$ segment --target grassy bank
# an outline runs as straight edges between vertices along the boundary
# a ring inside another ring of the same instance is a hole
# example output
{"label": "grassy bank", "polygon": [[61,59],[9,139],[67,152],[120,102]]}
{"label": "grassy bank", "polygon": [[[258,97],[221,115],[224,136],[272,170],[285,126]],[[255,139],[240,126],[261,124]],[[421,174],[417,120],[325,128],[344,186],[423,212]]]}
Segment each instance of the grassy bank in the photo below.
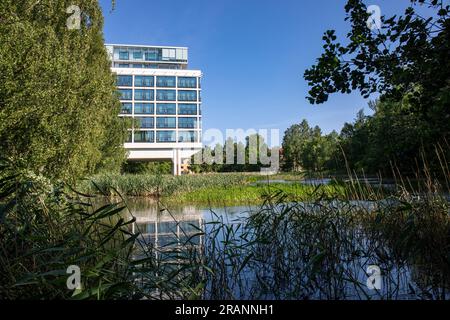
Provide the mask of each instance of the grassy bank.
{"label": "grassy bank", "polygon": [[[259,204],[269,194],[281,192],[285,195],[287,201],[309,201],[315,199],[319,193],[324,198],[334,197],[341,199],[373,199],[378,189],[365,185],[358,185],[357,188],[348,183],[333,183],[329,185],[314,186],[302,184],[303,174],[282,174],[271,176],[263,176],[256,174],[231,174],[212,174],[179,176],[140,174],[108,174],[98,175],[81,182],[77,188],[85,193],[96,194],[111,197],[119,195],[134,197],[148,197],[162,200],[166,203],[193,204],[237,205],[242,204]],[[279,180],[285,180],[290,183],[280,183]]]}
{"label": "grassy bank", "polygon": [[158,197],[176,195],[197,190],[202,188],[215,187],[223,188],[233,186],[242,186],[250,183],[252,177],[235,174],[213,174],[197,175],[175,176],[170,175],[132,174],[102,174],[83,181],[77,187],[84,192],[113,196],[120,194],[126,196]]}
{"label": "grassy bank", "polygon": [[317,187],[298,184],[267,183],[267,184],[233,186],[221,187],[202,188],[193,191],[182,193],[176,196],[166,196],[161,199],[166,203],[192,204],[222,206],[229,206],[245,204],[260,204],[271,195],[278,194],[283,194],[286,202],[301,201],[307,201],[314,200],[319,193],[323,197],[331,198],[329,197],[341,198],[345,196],[345,187],[336,185],[330,186],[321,186]]}
{"label": "grassy bank", "polygon": [[[0,185],[0,296],[6,299],[265,299],[400,299],[406,296],[416,299],[447,299],[450,288],[450,262],[448,254],[450,247],[450,203],[436,191],[439,186],[430,184],[430,188],[419,199],[406,191],[393,196],[388,203],[376,203],[370,208],[362,207],[349,200],[363,196],[382,197],[361,186],[344,187],[334,186],[316,188],[297,185],[239,185],[241,178],[231,178],[237,185],[220,189],[199,188],[202,177],[196,179],[196,197],[227,199],[227,193],[237,196],[246,192],[245,198],[261,198],[256,210],[247,218],[243,218],[237,223],[229,224],[218,216],[188,236],[183,231],[157,248],[149,237],[141,236],[136,218],[125,213],[125,203],[108,204],[99,208],[94,206],[95,196],[84,197],[63,184],[55,185],[43,177],[3,167]],[[383,275],[383,291],[366,291],[367,265],[379,265]],[[82,286],[80,290],[69,290],[66,285],[68,266],[80,266]],[[287,203],[291,196],[307,196],[312,200],[307,204],[299,202]],[[178,228],[190,227],[176,221]],[[339,196],[331,196],[337,190],[343,191]],[[216,177],[217,182],[224,181],[225,177]],[[191,197],[187,191],[183,197]]]}

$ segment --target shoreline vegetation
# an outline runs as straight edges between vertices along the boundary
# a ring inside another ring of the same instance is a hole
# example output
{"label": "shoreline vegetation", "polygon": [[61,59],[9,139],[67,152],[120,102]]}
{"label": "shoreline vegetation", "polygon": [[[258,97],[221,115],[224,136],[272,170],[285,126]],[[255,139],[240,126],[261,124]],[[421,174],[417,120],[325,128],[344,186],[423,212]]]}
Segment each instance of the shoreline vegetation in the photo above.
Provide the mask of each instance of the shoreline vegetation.
{"label": "shoreline vegetation", "polygon": [[[252,215],[231,226],[219,216],[188,237],[184,231],[166,244],[156,248],[144,235],[130,231],[137,218],[126,214],[126,200],[120,201],[111,200],[100,208],[94,204],[99,195],[77,193],[66,185],[54,185],[46,178],[29,172],[10,169],[9,164],[2,164],[4,172],[11,173],[0,178],[1,212],[7,212],[0,227],[0,247],[6,259],[0,260],[0,271],[3,275],[0,296],[9,299],[162,299],[291,299],[400,299],[411,297],[419,299],[448,299],[450,290],[450,262],[448,258],[450,247],[450,202],[440,195],[441,184],[430,179],[424,184],[428,189],[419,190],[424,196],[416,197],[404,187],[390,197],[393,201],[386,203],[376,202],[369,208],[354,203],[351,199],[385,199],[385,194],[356,182],[349,185],[342,200],[332,195],[327,196],[320,187],[285,184],[276,187],[312,189],[310,203],[288,202],[289,194],[281,190],[268,190]],[[175,178],[153,176],[154,182],[163,181],[163,191],[181,192],[173,189],[174,181],[193,192],[211,187],[203,184],[206,179],[222,186],[233,184],[232,190],[259,188],[248,184],[257,182],[255,177],[213,175]],[[369,294],[364,288],[365,283],[364,270],[369,264],[376,264],[383,270],[385,290]],[[66,288],[66,267],[76,264],[84,271],[82,290],[70,291]],[[193,227],[173,220],[182,230]],[[198,250],[196,242],[201,240],[202,250]],[[169,206],[164,214],[171,214]]]}
{"label": "shoreline vegetation", "polygon": [[[389,197],[408,190],[417,195],[423,194],[428,183],[425,178],[397,181],[393,179],[384,181],[375,177],[367,177],[361,178],[349,176],[328,174],[322,177],[317,173],[313,175],[305,173],[282,173],[271,176],[265,176],[254,173],[241,174],[237,173],[221,173],[179,176],[146,174],[103,174],[94,176],[79,183],[77,187],[82,193],[95,194],[110,198],[119,197],[140,197],[149,198],[169,204],[177,204],[229,206],[245,204],[246,205],[259,205],[271,194],[284,193],[286,202],[315,201],[318,195],[322,198],[333,198],[341,200],[354,200],[375,201]],[[442,192],[444,195],[445,182],[434,184],[436,193]]]}

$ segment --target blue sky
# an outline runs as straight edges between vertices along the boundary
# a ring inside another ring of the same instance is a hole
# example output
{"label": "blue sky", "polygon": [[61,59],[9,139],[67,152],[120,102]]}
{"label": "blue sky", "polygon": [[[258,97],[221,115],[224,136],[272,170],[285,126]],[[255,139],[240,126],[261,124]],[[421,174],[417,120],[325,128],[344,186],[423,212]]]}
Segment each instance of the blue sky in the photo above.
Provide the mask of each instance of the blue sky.
{"label": "blue sky", "polygon": [[[344,0],[190,0],[152,1],[146,0],[117,0],[116,9],[110,13],[111,0],[100,0],[105,18],[104,34],[106,43],[116,43],[185,46],[189,47],[189,69],[202,69],[204,76],[202,84],[203,114],[203,129],[216,128],[221,130],[241,128],[246,130],[252,128],[280,129],[281,136],[289,126],[305,118],[313,125],[318,125],[327,133],[333,130],[339,131],[345,122],[352,121],[359,109],[363,108],[370,114],[366,101],[356,93],[349,95],[334,94],[324,105],[310,105],[306,100],[308,86],[302,76],[305,69],[313,65],[322,51],[322,35],[326,29],[336,29],[339,36],[345,35],[349,27],[345,21]],[[366,3],[380,6],[383,14],[399,13],[407,6],[408,0],[366,1]]]}

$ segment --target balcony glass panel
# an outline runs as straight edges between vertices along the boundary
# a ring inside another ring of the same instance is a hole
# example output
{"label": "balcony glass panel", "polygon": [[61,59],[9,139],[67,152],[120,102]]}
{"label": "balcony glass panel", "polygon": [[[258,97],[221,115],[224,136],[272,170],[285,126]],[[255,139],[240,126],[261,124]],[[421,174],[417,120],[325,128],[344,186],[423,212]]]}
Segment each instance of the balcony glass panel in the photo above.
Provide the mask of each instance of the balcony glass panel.
{"label": "balcony glass panel", "polygon": [[135,118],[135,124],[137,128],[147,129],[154,128],[154,118],[152,117],[139,117]]}
{"label": "balcony glass panel", "polygon": [[181,90],[179,91],[178,92],[178,100],[181,101],[197,101],[197,91],[185,91]]}
{"label": "balcony glass panel", "polygon": [[135,103],[134,108],[134,113],[137,114],[154,114],[154,104],[144,103]]}
{"label": "balcony glass panel", "polygon": [[157,79],[157,86],[160,87],[175,87],[176,85],[176,77],[172,76],[158,76]]}
{"label": "balcony glass panel", "polygon": [[178,77],[178,87],[181,88],[196,88],[197,86],[197,79],[194,77]]}
{"label": "balcony glass panel", "polygon": [[133,94],[131,89],[119,89],[118,91],[120,95],[120,99],[123,100],[132,100],[132,96]]}
{"label": "balcony glass panel", "polygon": [[156,114],[161,115],[175,115],[176,113],[176,105],[174,104],[157,104],[156,113]]}
{"label": "balcony glass panel", "polygon": [[157,90],[157,100],[160,101],[175,101],[176,99],[176,91],[174,90]]}
{"label": "balcony glass panel", "polygon": [[135,87],[153,87],[154,85],[154,77],[152,76],[135,76]]}
{"label": "balcony glass panel", "polygon": [[178,118],[178,128],[196,128],[197,126],[197,119],[195,118],[185,118],[182,117]]}
{"label": "balcony glass panel", "polygon": [[132,104],[130,103],[122,103],[121,110],[120,114],[132,114]]}
{"label": "balcony glass panel", "polygon": [[159,117],[158,119],[157,117],[156,127],[159,128],[176,128],[176,118],[174,117]]}
{"label": "balcony glass panel", "polygon": [[134,136],[134,142],[137,143],[150,143],[154,142],[154,132],[152,131],[135,131]]}
{"label": "balcony glass panel", "polygon": [[176,132],[174,131],[157,131],[156,134],[156,141],[159,142],[176,142]]}
{"label": "balcony glass panel", "polygon": [[178,142],[197,142],[197,135],[195,131],[180,131],[178,135]]}
{"label": "balcony glass panel", "polygon": [[142,51],[134,51],[133,54],[133,59],[137,60],[141,60],[143,58],[143,54]]}
{"label": "balcony glass panel", "polygon": [[133,83],[133,81],[132,76],[128,75],[118,75],[117,78],[116,83],[117,81],[117,86],[119,86],[132,87]]}
{"label": "balcony glass panel", "polygon": [[135,100],[142,101],[149,101],[154,100],[154,92],[153,90],[139,89],[135,89]]}
{"label": "balcony glass panel", "polygon": [[178,107],[178,114],[181,115],[196,115],[197,113],[197,104],[179,104]]}
{"label": "balcony glass panel", "polygon": [[129,52],[127,51],[119,51],[119,59],[122,60],[129,60]]}

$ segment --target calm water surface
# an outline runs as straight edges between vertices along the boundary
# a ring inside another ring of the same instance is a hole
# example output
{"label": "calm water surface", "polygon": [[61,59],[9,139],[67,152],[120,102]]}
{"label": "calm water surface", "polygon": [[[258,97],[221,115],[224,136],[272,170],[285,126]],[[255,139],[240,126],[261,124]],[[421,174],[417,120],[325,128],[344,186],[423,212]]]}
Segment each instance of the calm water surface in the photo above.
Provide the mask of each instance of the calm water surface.
{"label": "calm water surface", "polygon": [[[238,299],[390,299],[450,299],[449,294],[442,287],[440,280],[433,282],[433,277],[441,279],[442,275],[436,275],[434,270],[429,273],[430,269],[426,264],[393,259],[389,261],[390,248],[375,249],[383,252],[374,257],[353,255],[343,250],[341,262],[323,260],[313,279],[298,279],[305,276],[301,271],[310,267],[311,259],[305,260],[305,249],[294,245],[275,259],[272,254],[267,254],[267,261],[252,262],[241,271],[235,285],[231,285],[232,297]],[[211,253],[211,247],[208,243],[208,233],[214,229],[213,221],[221,221],[227,225],[239,226],[242,222],[261,208],[254,206],[243,206],[219,208],[210,208],[199,206],[175,206],[165,207],[152,200],[140,198],[133,198],[126,200],[130,213],[137,219],[133,226],[133,232],[139,232],[146,243],[150,243],[157,251],[163,252],[164,248],[176,245],[182,247],[186,240],[198,248],[200,254],[207,256]],[[281,269],[273,265],[277,259],[289,259],[289,270],[281,270],[292,274],[279,275]],[[369,268],[372,264],[381,268],[381,277],[370,278]],[[356,246],[374,246],[373,240],[362,235]],[[376,204],[369,202],[355,202],[351,205],[359,205],[369,212]],[[217,284],[211,283],[207,285],[211,292],[215,292]],[[236,227],[235,238],[241,237],[242,230]],[[211,293],[207,298],[222,298],[222,295]],[[363,232],[359,230],[351,230],[352,236]],[[194,236],[204,229],[206,235]],[[372,287],[376,284],[382,288],[377,291]],[[232,275],[229,280],[234,282],[236,275]],[[384,256],[387,261],[376,261]],[[261,283],[268,283],[268,288],[264,288]],[[262,250],[271,250],[270,244]],[[223,241],[224,236],[219,234],[219,240]],[[330,270],[340,274],[330,275]],[[277,286],[276,290],[271,290],[271,286]],[[313,246],[307,250],[316,249]],[[233,270],[231,265],[228,269]]]}

